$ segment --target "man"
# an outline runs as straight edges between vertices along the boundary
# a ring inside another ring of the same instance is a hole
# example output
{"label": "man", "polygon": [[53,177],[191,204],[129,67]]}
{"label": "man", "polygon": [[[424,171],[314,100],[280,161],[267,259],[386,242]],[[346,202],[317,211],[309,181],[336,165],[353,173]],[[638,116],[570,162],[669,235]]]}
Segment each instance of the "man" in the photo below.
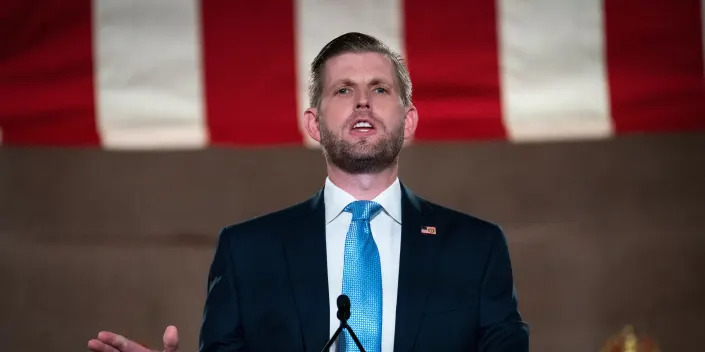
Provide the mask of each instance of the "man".
{"label": "man", "polygon": [[[359,33],[348,33],[337,38],[326,45],[312,63],[312,77],[309,91],[311,107],[305,111],[305,129],[323,148],[328,174],[324,188],[307,201],[286,209],[225,228],[221,233],[208,279],[208,291],[200,339],[199,351],[320,351],[339,324],[336,315],[336,299],[342,292],[351,298],[351,316],[349,322],[367,351],[528,351],[528,329],[518,313],[508,249],[503,233],[496,225],[431,203],[416,196],[398,180],[398,156],[404,142],[413,137],[418,121],[417,111],[411,101],[411,83],[408,72],[400,58],[375,38]],[[115,351],[134,352],[147,350],[117,334],[103,332],[88,344],[92,351]],[[168,327],[164,335],[165,351],[176,351],[178,339],[175,327]],[[337,351],[356,351],[355,343],[345,331],[336,342]]]}

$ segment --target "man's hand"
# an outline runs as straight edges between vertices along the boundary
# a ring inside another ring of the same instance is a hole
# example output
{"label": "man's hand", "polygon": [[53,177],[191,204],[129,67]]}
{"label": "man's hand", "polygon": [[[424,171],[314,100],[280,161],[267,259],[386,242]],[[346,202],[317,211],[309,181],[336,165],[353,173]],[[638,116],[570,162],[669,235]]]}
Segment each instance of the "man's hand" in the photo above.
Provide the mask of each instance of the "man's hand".
{"label": "man's hand", "polygon": [[[93,339],[88,342],[88,349],[93,352],[157,352],[144,347],[137,343],[128,339],[123,336],[110,332],[102,331],[98,334],[97,339]],[[170,326],[166,328],[163,336],[164,352],[178,352],[178,332],[175,326]]]}

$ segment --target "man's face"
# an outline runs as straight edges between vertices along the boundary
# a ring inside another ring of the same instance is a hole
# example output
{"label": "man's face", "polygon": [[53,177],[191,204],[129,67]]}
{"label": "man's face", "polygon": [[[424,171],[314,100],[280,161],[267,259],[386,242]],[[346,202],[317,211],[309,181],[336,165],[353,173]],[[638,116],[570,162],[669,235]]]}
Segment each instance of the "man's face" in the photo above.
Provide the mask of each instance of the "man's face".
{"label": "man's face", "polygon": [[307,113],[317,113],[317,129],[311,136],[321,143],[328,161],[348,173],[375,173],[385,169],[395,162],[405,139],[410,138],[416,125],[416,110],[412,107],[403,107],[399,90],[394,78],[393,66],[390,60],[380,53],[345,53],[330,59],[326,62],[320,110],[307,109]]}

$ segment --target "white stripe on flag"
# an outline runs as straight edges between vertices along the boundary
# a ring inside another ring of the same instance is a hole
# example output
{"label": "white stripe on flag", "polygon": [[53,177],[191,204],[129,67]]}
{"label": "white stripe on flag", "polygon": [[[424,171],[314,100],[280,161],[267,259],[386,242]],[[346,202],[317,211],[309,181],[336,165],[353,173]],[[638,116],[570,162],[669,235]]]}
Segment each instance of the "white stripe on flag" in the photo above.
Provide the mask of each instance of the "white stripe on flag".
{"label": "white stripe on flag", "polygon": [[185,0],[154,0],[150,1],[134,0],[94,0],[94,34],[97,107],[98,123],[103,145],[109,148],[184,148],[205,146],[208,138],[204,118],[200,49],[200,13],[197,1]]}
{"label": "white stripe on flag", "polygon": [[348,32],[360,32],[374,36],[388,45],[391,49],[403,54],[403,22],[402,9],[399,0],[370,0],[348,1],[306,0],[297,0],[295,6],[296,17],[295,22],[296,26],[297,50],[296,56],[299,121],[305,144],[309,146],[318,145],[307,134],[303,128],[303,111],[310,106],[307,93],[311,62],[326,43],[338,36]]}
{"label": "white stripe on flag", "polygon": [[609,109],[609,98],[604,51],[602,2],[591,0],[564,1],[560,0],[499,0],[501,80],[503,118],[510,140],[519,141],[606,137],[612,134],[612,126]]}

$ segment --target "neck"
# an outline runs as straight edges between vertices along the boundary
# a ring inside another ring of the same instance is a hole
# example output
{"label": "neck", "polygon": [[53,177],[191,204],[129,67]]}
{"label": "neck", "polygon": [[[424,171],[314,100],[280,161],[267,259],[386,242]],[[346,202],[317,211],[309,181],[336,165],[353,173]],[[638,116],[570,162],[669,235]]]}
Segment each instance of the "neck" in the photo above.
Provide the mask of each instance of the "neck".
{"label": "neck", "polygon": [[350,194],[357,200],[372,200],[390,186],[396,179],[398,175],[398,163],[394,162],[390,167],[378,173],[362,174],[351,174],[344,171],[331,164],[327,164],[327,168],[328,176],[332,183]]}

